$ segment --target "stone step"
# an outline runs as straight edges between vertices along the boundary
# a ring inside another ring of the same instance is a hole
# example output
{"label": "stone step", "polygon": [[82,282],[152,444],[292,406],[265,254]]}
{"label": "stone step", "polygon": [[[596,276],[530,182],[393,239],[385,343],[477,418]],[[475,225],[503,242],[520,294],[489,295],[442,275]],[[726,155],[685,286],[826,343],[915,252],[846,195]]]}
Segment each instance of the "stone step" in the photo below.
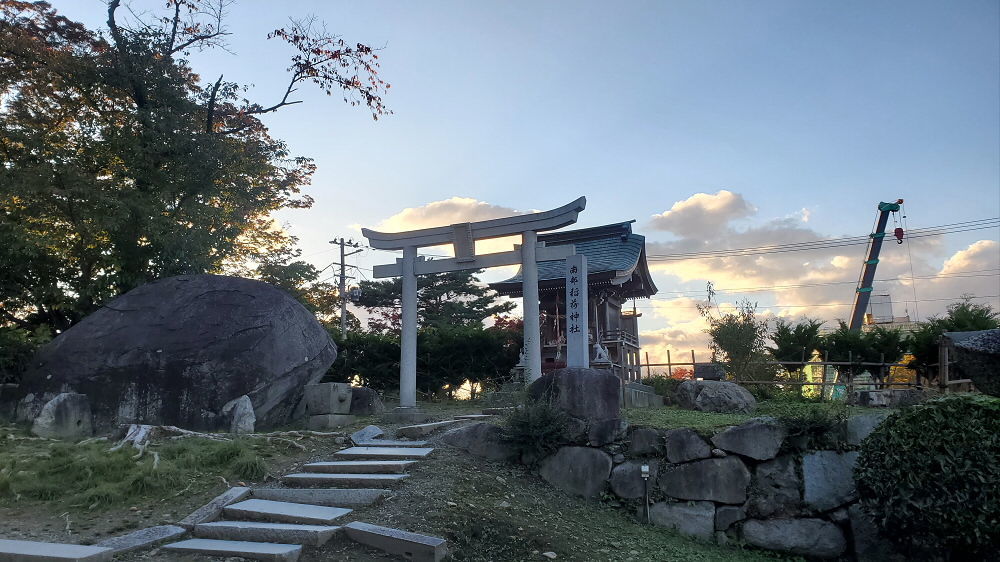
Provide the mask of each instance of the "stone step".
{"label": "stone step", "polygon": [[193,532],[196,537],[200,538],[304,545],[313,546],[322,546],[342,528],[338,526],[305,525],[300,524],[242,521],[216,521],[196,525]]}
{"label": "stone step", "polygon": [[255,488],[252,492],[252,497],[259,499],[335,507],[358,506],[368,506],[380,503],[391,491],[387,489],[341,489],[331,488],[327,489],[275,488]]}
{"label": "stone step", "polygon": [[498,407],[484,408],[481,413],[485,415],[501,415],[509,413],[517,409],[518,407],[510,406],[508,407]]}
{"label": "stone step", "polygon": [[369,461],[340,461],[308,463],[302,466],[304,472],[326,473],[362,474],[371,473],[403,473],[408,467],[416,462],[411,460],[385,460],[379,461],[375,460]]}
{"label": "stone step", "polygon": [[127,534],[106,539],[93,546],[108,548],[112,550],[115,555],[137,550],[149,548],[159,543],[178,539],[189,531],[185,528],[173,525],[161,525],[137,530]]}
{"label": "stone step", "polygon": [[330,524],[336,519],[350,513],[352,509],[336,507],[258,499],[251,499],[227,506],[223,510],[226,516],[237,519],[278,522],[309,524]]}
{"label": "stone step", "polygon": [[447,555],[447,545],[445,539],[359,522],[351,522],[343,527],[349,538],[366,545],[374,547],[393,554],[399,555],[408,560],[420,562],[438,562]]}
{"label": "stone step", "polygon": [[381,447],[357,446],[335,452],[334,456],[342,458],[373,459],[384,459],[399,458],[403,459],[414,458],[423,458],[429,455],[435,449],[431,448]]}
{"label": "stone step", "polygon": [[219,556],[233,556],[256,560],[283,562],[297,562],[302,550],[301,545],[259,542],[220,540],[197,538],[166,545],[161,549],[175,552]]}
{"label": "stone step", "polygon": [[423,437],[429,435],[437,430],[462,421],[463,420],[447,420],[443,421],[402,427],[396,430],[396,435],[401,437],[414,438]]}
{"label": "stone step", "polygon": [[353,443],[357,446],[384,447],[403,447],[407,448],[414,447],[425,447],[428,443],[425,441],[395,440],[375,439],[370,440],[356,441]]}
{"label": "stone step", "polygon": [[410,475],[406,474],[373,474],[313,473],[295,473],[283,476],[282,481],[288,485],[303,486],[334,485],[338,484],[348,486],[370,485],[391,486],[397,485]]}
{"label": "stone step", "polygon": [[72,544],[0,539],[0,561],[53,561],[110,561],[113,556],[114,550],[110,548]]}
{"label": "stone step", "polygon": [[467,415],[458,415],[454,416],[454,420],[474,420],[495,417],[491,414],[469,414]]}

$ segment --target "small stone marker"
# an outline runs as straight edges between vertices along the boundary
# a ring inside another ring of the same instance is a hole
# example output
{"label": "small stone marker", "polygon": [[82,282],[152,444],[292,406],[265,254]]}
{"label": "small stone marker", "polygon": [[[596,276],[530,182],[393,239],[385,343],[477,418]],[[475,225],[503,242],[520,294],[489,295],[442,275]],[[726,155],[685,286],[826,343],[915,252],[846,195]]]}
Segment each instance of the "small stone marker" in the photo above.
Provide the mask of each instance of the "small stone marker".
{"label": "small stone marker", "polygon": [[31,432],[39,437],[69,440],[74,440],[89,437],[93,434],[90,403],[87,395],[74,393],[60,393],[44,405],[40,413],[33,423]]}
{"label": "small stone marker", "polygon": [[173,525],[161,525],[135,531],[128,534],[107,539],[94,545],[100,547],[113,549],[115,555],[152,546],[161,542],[180,537],[188,532],[185,528]]}
{"label": "small stone marker", "polygon": [[372,424],[353,433],[351,436],[352,441],[362,441],[374,439],[384,435],[384,431],[380,428]]}
{"label": "small stone marker", "polygon": [[353,522],[344,526],[344,530],[351,539],[366,545],[374,547],[390,553],[402,556],[407,559],[419,562],[438,562],[447,555],[447,545],[445,539],[359,522]]}
{"label": "small stone marker", "polygon": [[280,562],[296,562],[303,548],[299,545],[259,542],[237,541],[205,539],[191,539],[164,546],[162,549],[179,552],[204,554],[218,556],[234,556],[262,560]]}
{"label": "small stone marker", "polygon": [[111,561],[114,552],[111,548],[70,544],[0,539],[0,561],[44,561],[48,562],[65,561]]}
{"label": "small stone marker", "polygon": [[224,507],[234,502],[240,501],[250,495],[250,488],[246,487],[233,487],[218,496],[205,505],[199,508],[176,524],[190,530],[197,524],[218,518]]}
{"label": "small stone marker", "polygon": [[304,391],[308,415],[335,414],[350,414],[353,393],[351,385],[347,383],[321,383],[305,385]]}
{"label": "small stone marker", "polygon": [[567,367],[590,368],[589,328],[588,311],[588,273],[586,256],[582,254],[577,254],[565,258],[565,278],[566,282],[565,309],[567,324],[566,330],[567,350],[566,361]]}

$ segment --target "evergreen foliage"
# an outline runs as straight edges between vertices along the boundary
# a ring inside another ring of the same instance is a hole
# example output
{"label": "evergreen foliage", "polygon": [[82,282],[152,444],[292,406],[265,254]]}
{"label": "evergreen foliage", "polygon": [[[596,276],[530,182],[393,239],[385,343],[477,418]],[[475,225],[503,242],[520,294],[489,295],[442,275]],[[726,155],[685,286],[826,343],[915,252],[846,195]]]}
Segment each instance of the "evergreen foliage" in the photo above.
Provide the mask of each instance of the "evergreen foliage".
{"label": "evergreen foliage", "polygon": [[917,370],[926,379],[936,379],[938,358],[938,341],[943,333],[952,332],[975,331],[1000,328],[1000,314],[987,304],[972,303],[970,298],[949,305],[945,317],[933,317],[906,338],[905,345],[914,358],[909,364],[909,368]]}
{"label": "evergreen foliage", "polygon": [[[793,325],[785,319],[779,318],[776,322],[775,330],[770,336],[774,346],[767,349],[776,361],[801,361],[803,357],[808,362],[814,351],[820,348],[822,340],[819,331],[824,322],[812,319],[805,319]],[[783,364],[782,366],[788,373],[794,373],[803,368],[804,363]]]}
{"label": "evergreen foliage", "polygon": [[995,555],[1000,545],[1000,399],[977,395],[952,395],[923,403],[894,413],[863,442],[855,473],[857,488],[864,507],[882,533],[913,559],[948,560],[986,560]]}

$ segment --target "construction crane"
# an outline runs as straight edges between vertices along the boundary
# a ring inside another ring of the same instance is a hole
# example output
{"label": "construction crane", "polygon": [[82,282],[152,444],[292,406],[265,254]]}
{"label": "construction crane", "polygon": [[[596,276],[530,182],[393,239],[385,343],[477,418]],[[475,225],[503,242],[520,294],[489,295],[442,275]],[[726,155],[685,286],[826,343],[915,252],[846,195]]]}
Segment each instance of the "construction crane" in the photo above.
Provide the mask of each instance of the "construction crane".
{"label": "construction crane", "polygon": [[[899,199],[893,203],[880,202],[877,207],[879,212],[875,227],[870,236],[867,255],[857,288],[849,328],[853,331],[860,330],[863,323],[863,318],[868,306],[872,290],[877,265],[879,261],[879,254],[886,234],[885,230],[890,214],[899,211],[904,199]],[[902,243],[904,233],[902,228],[898,227],[893,231],[898,243]]]}

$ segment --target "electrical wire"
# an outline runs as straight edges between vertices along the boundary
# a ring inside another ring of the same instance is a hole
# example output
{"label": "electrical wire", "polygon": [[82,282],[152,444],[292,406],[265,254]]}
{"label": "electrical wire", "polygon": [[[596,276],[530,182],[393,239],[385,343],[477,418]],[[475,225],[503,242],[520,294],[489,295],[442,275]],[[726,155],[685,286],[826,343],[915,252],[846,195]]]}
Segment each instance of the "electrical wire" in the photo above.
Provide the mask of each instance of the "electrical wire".
{"label": "electrical wire", "polygon": [[[833,307],[854,306],[853,302],[851,303],[828,303],[814,304],[792,305],[757,305],[757,308],[762,308],[766,309],[771,308],[803,308],[826,307]],[[967,298],[974,299],[985,299],[1000,298],[1000,295],[973,296],[963,295],[964,296],[958,297],[931,299],[925,299],[918,301],[905,300],[897,302],[905,303],[924,302],[957,301]],[[643,309],[655,309],[661,307],[651,306],[636,306],[636,308]],[[687,306],[683,307],[674,307],[677,309],[695,309],[700,308],[697,306]],[[679,298],[671,300],[681,300]]]}
{"label": "electrical wire", "polygon": [[[712,251],[692,252],[683,252],[667,254],[647,254],[647,261],[676,261],[680,260],[748,256],[843,247],[870,243],[870,236],[856,236],[830,239],[751,247]],[[907,235],[908,238],[919,238],[994,228],[1000,227],[1000,217],[976,220],[924,228],[914,230]]]}

